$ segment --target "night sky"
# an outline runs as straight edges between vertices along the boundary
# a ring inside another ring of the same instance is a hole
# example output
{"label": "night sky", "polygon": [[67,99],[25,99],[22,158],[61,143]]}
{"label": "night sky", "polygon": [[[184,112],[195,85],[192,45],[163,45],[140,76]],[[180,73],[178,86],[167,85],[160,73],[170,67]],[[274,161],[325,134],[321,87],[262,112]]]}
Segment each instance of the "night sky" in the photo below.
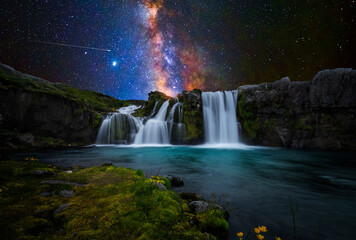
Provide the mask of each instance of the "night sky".
{"label": "night sky", "polygon": [[[149,91],[158,90],[170,95],[197,88],[208,91],[236,89],[239,85],[273,81],[288,75],[292,81],[311,80],[318,71],[329,68],[346,67],[356,68],[355,19],[356,5],[355,0],[232,0],[101,0],[50,0],[8,0],[2,2],[0,8],[0,62],[11,66],[20,71],[47,79],[53,82],[62,82],[81,89],[87,89],[107,94],[120,99],[146,99]],[[37,41],[104,49],[111,51],[49,45]]]}

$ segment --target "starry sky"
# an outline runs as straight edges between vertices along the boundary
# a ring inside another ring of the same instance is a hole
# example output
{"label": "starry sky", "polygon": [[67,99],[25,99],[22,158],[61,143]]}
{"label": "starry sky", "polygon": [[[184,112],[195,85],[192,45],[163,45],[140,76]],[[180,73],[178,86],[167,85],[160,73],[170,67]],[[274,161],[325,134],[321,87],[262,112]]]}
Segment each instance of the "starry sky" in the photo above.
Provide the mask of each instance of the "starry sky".
{"label": "starry sky", "polygon": [[[292,81],[310,81],[318,71],[329,68],[346,67],[356,68],[355,19],[356,5],[355,0],[196,0],[28,0],[8,0],[2,2],[0,8],[0,62],[11,66],[20,71],[47,79],[53,82],[60,82],[82,89],[87,89],[103,93],[121,99],[147,99],[149,91],[158,90],[172,96],[183,91],[198,88],[206,91],[231,90],[241,85],[273,81],[288,75]],[[42,42],[80,46],[75,47],[47,44]]]}

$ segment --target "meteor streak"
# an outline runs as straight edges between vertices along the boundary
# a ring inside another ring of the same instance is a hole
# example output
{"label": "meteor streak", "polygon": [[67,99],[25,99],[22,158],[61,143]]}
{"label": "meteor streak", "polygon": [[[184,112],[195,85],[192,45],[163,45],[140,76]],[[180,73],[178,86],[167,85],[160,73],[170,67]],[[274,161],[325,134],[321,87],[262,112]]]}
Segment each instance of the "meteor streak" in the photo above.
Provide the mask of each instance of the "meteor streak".
{"label": "meteor streak", "polygon": [[34,43],[38,43],[52,45],[60,46],[65,47],[79,48],[93,50],[109,52],[111,52],[111,50],[109,49],[104,49],[100,48],[90,47],[75,45],[59,43],[55,43],[42,41],[31,41]]}

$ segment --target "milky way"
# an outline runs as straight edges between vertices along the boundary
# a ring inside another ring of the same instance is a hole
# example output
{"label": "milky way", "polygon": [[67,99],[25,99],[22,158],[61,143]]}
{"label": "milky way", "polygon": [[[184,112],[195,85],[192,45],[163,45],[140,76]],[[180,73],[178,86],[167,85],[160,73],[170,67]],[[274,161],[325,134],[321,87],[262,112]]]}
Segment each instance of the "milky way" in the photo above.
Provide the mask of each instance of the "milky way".
{"label": "milky way", "polygon": [[[274,0],[268,1],[258,0],[252,1],[238,0],[119,0],[86,1],[82,0],[64,1],[26,1],[14,0],[3,2],[0,7],[0,62],[7,64],[23,72],[41,77],[53,82],[62,82],[81,89],[87,89],[104,93],[120,99],[146,99],[149,91],[158,90],[172,96],[183,91],[197,88],[208,91],[236,89],[239,85],[273,81],[288,75],[294,81],[310,81],[316,72],[327,68],[346,67],[356,67],[353,60],[355,53],[355,7],[355,0],[329,0],[319,1],[301,0],[297,2]],[[32,41],[47,42],[81,46],[86,48],[75,48],[36,43]],[[110,53],[89,48],[110,49]]]}

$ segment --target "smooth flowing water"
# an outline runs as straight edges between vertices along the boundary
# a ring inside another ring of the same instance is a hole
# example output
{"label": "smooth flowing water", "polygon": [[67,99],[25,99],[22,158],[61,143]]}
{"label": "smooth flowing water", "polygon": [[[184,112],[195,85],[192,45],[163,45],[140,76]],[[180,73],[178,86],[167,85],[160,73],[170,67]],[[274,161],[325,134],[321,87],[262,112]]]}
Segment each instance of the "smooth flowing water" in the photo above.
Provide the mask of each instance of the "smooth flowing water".
{"label": "smooth flowing water", "polygon": [[204,122],[205,142],[209,144],[222,143],[237,143],[239,139],[239,132],[237,119],[236,114],[236,108],[238,91],[212,92],[203,92],[202,95]]}
{"label": "smooth flowing water", "polygon": [[[356,224],[356,153],[344,153],[301,151],[273,148],[244,147],[240,148],[213,148],[204,145],[193,147],[172,146],[162,147],[95,146],[73,150],[43,152],[34,155],[43,161],[65,167],[72,166],[99,166],[103,163],[110,162],[117,166],[129,167],[135,169],[142,169],[146,175],[156,174],[161,167],[160,175],[170,174],[182,177],[185,183],[184,187],[174,189],[179,192],[195,192],[200,194],[208,200],[213,192],[220,196],[226,192],[225,201],[231,203],[227,209],[231,209],[229,239],[237,239],[236,233],[242,231],[246,234],[258,225],[266,225],[269,230],[266,235],[266,239],[273,239],[277,235],[284,239],[293,239],[292,218],[290,210],[290,200],[300,205],[296,215],[296,222],[298,239],[310,240],[321,239],[354,239]],[[22,159],[25,155],[17,154],[15,158]]]}

